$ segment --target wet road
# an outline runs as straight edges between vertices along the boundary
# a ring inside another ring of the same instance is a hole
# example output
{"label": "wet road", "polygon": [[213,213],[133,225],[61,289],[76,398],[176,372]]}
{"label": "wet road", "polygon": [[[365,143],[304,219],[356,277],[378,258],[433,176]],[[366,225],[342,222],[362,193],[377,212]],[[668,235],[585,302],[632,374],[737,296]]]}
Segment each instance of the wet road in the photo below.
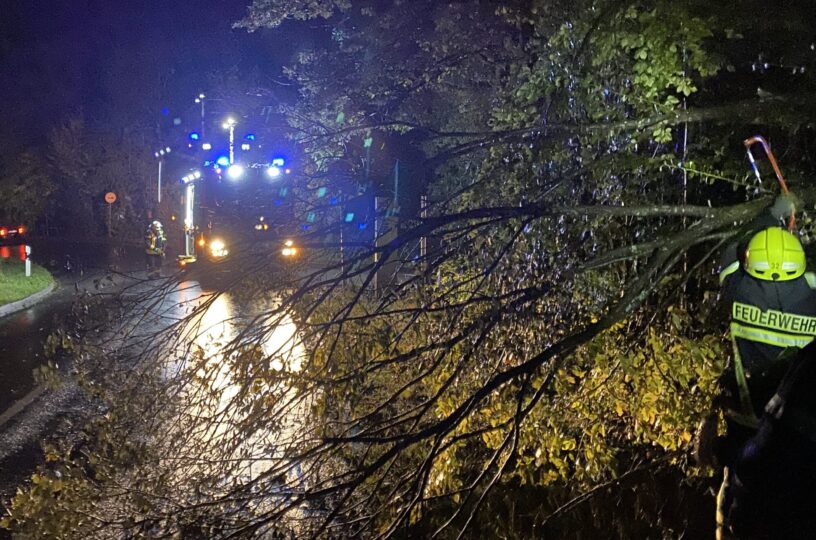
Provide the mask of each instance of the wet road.
{"label": "wet road", "polygon": [[[60,286],[46,299],[32,307],[0,319],[0,502],[13,495],[17,485],[29,476],[41,458],[40,444],[48,435],[65,431],[65,421],[79,420],[87,413],[87,408],[80,398],[76,388],[69,384],[57,390],[38,391],[32,370],[44,363],[43,344],[48,335],[71,320],[71,308],[78,292],[85,291],[92,294],[109,292],[133,281],[129,276],[144,277],[144,258],[138,246],[114,246],[101,243],[81,243],[47,239],[31,241],[33,261],[49,269]],[[18,246],[0,246],[0,258],[23,258],[25,249]]]}
{"label": "wet road", "polygon": [[[111,323],[105,335],[100,337],[109,351],[135,358],[147,351],[158,352],[164,360],[167,376],[186,366],[191,346],[205,351],[210,360],[209,383],[199,388],[195,385],[186,389],[193,396],[217,391],[220,397],[206,416],[224,414],[238,384],[231,372],[225,369],[220,347],[239,332],[254,316],[277,305],[277,297],[238,299],[228,294],[215,295],[191,277],[174,276],[160,283],[135,281],[125,283],[128,269],[135,268],[133,275],[144,274],[140,256],[105,255],[97,246],[96,253],[83,258],[84,276],[60,271],[61,288],[49,301],[0,321],[0,403],[0,479],[0,500],[13,494],[16,485],[30,475],[40,458],[39,446],[45,437],[70,431],[66,419],[78,424],[94,412],[92,405],[83,401],[79,392],[69,384],[56,391],[47,391],[33,397],[29,392],[35,385],[30,371],[43,361],[42,344],[47,335],[69,316],[76,288],[93,291],[99,282],[113,289],[125,284],[131,284],[126,294],[136,299],[128,317]],[[258,339],[258,343],[265,354],[277,358],[270,366],[276,370],[299,370],[302,351],[293,339],[297,330],[290,319],[282,321]],[[238,450],[250,455],[256,447],[268,448],[279,437],[297,428],[299,414],[293,412],[290,425],[280,425],[278,433],[270,433],[257,440],[250,440]],[[210,434],[206,441],[190,439],[189,443],[199,449],[202,445],[220,449],[226,440],[236,436],[227,427]],[[2,420],[3,409],[27,393],[32,402],[23,408],[18,401],[14,415]],[[266,466],[263,460],[253,459],[243,472],[255,476]],[[106,268],[114,263],[121,268],[114,285],[108,285]],[[180,324],[180,333],[164,341],[160,337],[163,330]],[[48,251],[40,248],[41,262],[60,257],[56,249]],[[175,434],[176,440],[189,434]],[[74,257],[81,249],[71,249]],[[202,305],[207,309],[193,313]]]}
{"label": "wet road", "polygon": [[43,345],[47,337],[70,312],[71,302],[74,296],[74,291],[63,286],[55,291],[48,300],[23,311],[18,312],[0,320],[0,412],[5,410],[15,401],[30,391],[34,384],[32,371],[44,363]]}
{"label": "wet road", "polygon": [[[98,244],[69,242],[50,240],[32,240],[32,260],[50,270],[58,282],[58,287],[46,300],[29,308],[0,319],[0,414],[34,387],[33,369],[44,364],[43,345],[48,335],[58,328],[62,322],[70,320],[71,306],[77,292],[84,290],[92,293],[112,286],[113,282],[104,278],[111,267],[124,271],[141,270],[141,257],[138,248]],[[24,246],[0,246],[0,258],[24,259]]]}

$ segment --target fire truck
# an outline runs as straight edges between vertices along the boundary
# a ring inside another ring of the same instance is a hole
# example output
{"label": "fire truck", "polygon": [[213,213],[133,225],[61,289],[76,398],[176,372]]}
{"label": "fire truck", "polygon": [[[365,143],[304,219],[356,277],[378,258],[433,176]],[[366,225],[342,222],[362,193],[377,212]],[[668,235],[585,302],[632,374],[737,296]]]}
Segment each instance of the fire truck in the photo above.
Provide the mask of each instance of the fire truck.
{"label": "fire truck", "polygon": [[270,244],[279,248],[283,257],[295,257],[299,251],[291,237],[296,222],[289,197],[291,186],[291,169],[286,168],[284,158],[275,158],[268,163],[232,163],[222,159],[201,170],[191,171],[181,179],[183,212],[180,223],[184,233],[183,253],[177,259],[181,266],[219,263],[236,254],[269,248]]}

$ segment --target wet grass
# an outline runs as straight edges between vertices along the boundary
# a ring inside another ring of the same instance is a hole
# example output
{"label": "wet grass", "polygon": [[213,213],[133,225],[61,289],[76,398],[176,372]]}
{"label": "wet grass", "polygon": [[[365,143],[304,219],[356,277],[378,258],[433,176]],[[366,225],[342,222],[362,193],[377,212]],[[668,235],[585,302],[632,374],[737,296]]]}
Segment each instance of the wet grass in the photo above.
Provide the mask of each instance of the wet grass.
{"label": "wet grass", "polygon": [[46,288],[55,280],[47,270],[40,266],[32,263],[32,274],[29,278],[25,276],[25,265],[23,261],[7,259],[0,259],[0,306],[23,299]]}

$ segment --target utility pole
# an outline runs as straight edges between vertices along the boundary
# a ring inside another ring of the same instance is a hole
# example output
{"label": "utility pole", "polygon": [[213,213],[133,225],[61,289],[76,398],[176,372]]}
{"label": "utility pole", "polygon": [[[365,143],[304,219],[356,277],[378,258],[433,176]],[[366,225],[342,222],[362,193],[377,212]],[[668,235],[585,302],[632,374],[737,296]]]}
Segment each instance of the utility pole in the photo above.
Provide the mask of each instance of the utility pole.
{"label": "utility pole", "polygon": [[[399,160],[396,160],[394,165],[393,190],[391,197],[385,196],[375,196],[374,200],[375,206],[374,216],[375,222],[375,246],[380,249],[386,246],[397,237],[399,226],[399,185],[400,167]],[[379,292],[388,287],[394,286],[398,280],[398,255],[394,253],[389,253],[386,260],[382,260],[383,255],[375,249],[375,263],[379,263],[380,267],[375,274],[374,283],[375,289]]]}
{"label": "utility pole", "polygon": [[206,135],[205,132],[205,100],[206,96],[201,92],[194,102],[200,104],[201,114],[201,122],[200,127],[201,139],[204,140]]}

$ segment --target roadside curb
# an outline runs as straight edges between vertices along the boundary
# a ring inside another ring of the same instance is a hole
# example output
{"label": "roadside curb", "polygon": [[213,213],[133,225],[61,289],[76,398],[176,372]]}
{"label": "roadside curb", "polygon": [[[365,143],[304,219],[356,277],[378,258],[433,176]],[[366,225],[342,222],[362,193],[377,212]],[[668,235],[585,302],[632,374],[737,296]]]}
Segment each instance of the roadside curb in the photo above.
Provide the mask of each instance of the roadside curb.
{"label": "roadside curb", "polygon": [[57,287],[57,283],[55,279],[48,287],[21,300],[0,306],[0,319],[11,314],[29,307],[41,301],[52,293]]}
{"label": "roadside curb", "polygon": [[45,393],[48,389],[47,385],[40,384],[27,394],[19,399],[12,403],[10,407],[0,414],[0,429],[10,420],[16,416]]}

